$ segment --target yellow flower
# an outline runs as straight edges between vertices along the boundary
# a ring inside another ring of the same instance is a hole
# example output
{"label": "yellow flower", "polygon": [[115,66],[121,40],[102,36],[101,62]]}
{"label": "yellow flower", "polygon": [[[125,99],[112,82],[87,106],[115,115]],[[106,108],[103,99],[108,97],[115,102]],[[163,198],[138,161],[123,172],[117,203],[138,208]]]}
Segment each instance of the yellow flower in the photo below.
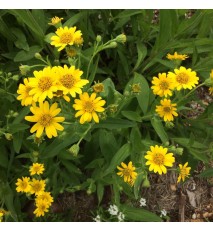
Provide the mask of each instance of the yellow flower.
{"label": "yellow flower", "polygon": [[67,28],[69,27],[65,26],[63,29],[63,27],[58,28],[56,32],[56,35],[52,36],[51,39],[52,40],[51,45],[54,45],[55,47],[59,47],[58,51],[60,51],[64,49],[67,45],[74,45],[75,42],[77,44],[82,42],[84,41],[79,41],[81,37],[82,34],[80,30],[76,31],[76,27]]}
{"label": "yellow flower", "polygon": [[121,165],[122,167],[117,166],[117,169],[120,171],[116,174],[122,177],[124,177],[124,182],[126,182],[132,186],[133,186],[137,176],[137,172],[135,172],[135,168],[136,169],[132,164],[132,161],[130,161],[127,166],[126,164],[122,162]]}
{"label": "yellow flower", "polygon": [[0,212],[0,221],[1,223],[4,215],[4,214]]}
{"label": "yellow flower", "polygon": [[75,48],[71,47],[67,47],[66,50],[66,54],[67,52],[68,57],[75,57],[77,54],[77,50]]}
{"label": "yellow flower", "polygon": [[[212,78],[212,83],[213,81],[213,70],[212,68],[210,75],[211,80]],[[213,87],[210,87],[209,90],[210,94],[213,95]]]}
{"label": "yellow flower", "polygon": [[68,102],[70,102],[70,97],[66,96],[68,95],[63,94],[63,91],[61,90],[56,90],[58,91],[53,94],[55,98],[56,97],[60,97],[58,98],[63,97],[64,100]]}
{"label": "yellow flower", "polygon": [[170,167],[172,167],[174,162],[175,162],[175,158],[173,157],[173,153],[167,153],[168,149],[161,146],[155,145],[155,147],[153,146],[150,147],[151,151],[147,151],[147,155],[145,155],[145,159],[147,159],[146,165],[150,165],[149,167],[149,171],[155,170],[154,171],[156,174],[157,172],[161,175],[162,173],[166,174],[167,172],[167,170],[165,166]]}
{"label": "yellow flower", "polygon": [[170,99],[164,99],[160,101],[161,105],[160,106],[156,106],[156,111],[159,115],[161,117],[165,120],[163,121],[173,121],[174,119],[173,115],[174,116],[178,116],[178,113],[175,111],[177,110],[176,105],[178,104],[172,104]]}
{"label": "yellow flower", "polygon": [[197,83],[198,85],[198,80],[200,79],[196,76],[196,72],[191,70],[190,68],[188,69],[182,66],[178,69],[174,69],[174,72],[176,73],[170,72],[168,73],[168,77],[171,78],[173,78],[175,82],[175,86],[178,91],[182,89],[192,89],[193,86],[194,88]]}
{"label": "yellow flower", "polygon": [[30,174],[31,176],[37,174],[38,175],[42,174],[45,169],[44,168],[44,164],[34,163],[32,164],[34,165],[30,166],[29,172],[30,170]]}
{"label": "yellow flower", "polygon": [[46,202],[49,207],[51,205],[53,201],[53,197],[52,197],[50,192],[42,192],[38,195],[37,196],[35,200],[36,204],[40,202],[39,201],[43,200],[44,201]]}
{"label": "yellow flower", "polygon": [[51,23],[47,23],[50,25],[55,25],[59,23],[64,19],[62,18],[60,18],[56,16],[51,19]]}
{"label": "yellow flower", "polygon": [[56,82],[56,75],[54,71],[49,67],[47,67],[40,71],[34,71],[33,73],[35,77],[34,78],[30,78],[29,83],[29,84],[32,88],[29,93],[31,95],[33,95],[33,99],[35,102],[40,101],[38,102],[43,102],[47,96],[48,97],[51,99],[53,98],[53,92],[57,92],[57,88],[55,84]]}
{"label": "yellow flower", "polygon": [[40,138],[45,128],[45,130],[46,134],[48,138],[56,137],[57,135],[57,130],[63,131],[64,130],[63,126],[60,125],[59,122],[62,122],[66,119],[63,117],[54,117],[59,114],[61,110],[60,108],[57,108],[57,103],[52,104],[54,105],[49,106],[49,104],[46,100],[44,103],[39,103],[39,107],[36,107],[36,105],[33,105],[30,109],[30,111],[35,115],[31,116],[25,116],[25,120],[32,122],[36,122],[36,124],[31,128],[30,132],[33,133],[36,131],[36,137]]}
{"label": "yellow flower", "polygon": [[180,171],[177,182],[178,184],[181,180],[182,178],[182,181],[185,181],[185,178],[189,176],[191,174],[189,174],[191,167],[186,167],[188,166],[188,162],[187,162],[183,165],[179,164],[179,173]]}
{"label": "yellow flower", "polygon": [[81,94],[82,92],[81,88],[88,83],[89,83],[89,81],[85,79],[81,79],[81,76],[83,73],[84,72],[78,69],[75,69],[75,66],[71,66],[69,69],[66,64],[64,67],[54,67],[54,70],[57,75],[57,81],[58,79],[57,85],[58,89],[63,91],[64,96],[65,95],[69,93],[71,96],[75,98],[76,97],[76,93]]}
{"label": "yellow flower", "polygon": [[28,177],[22,177],[22,179],[18,178],[20,179],[17,179],[16,186],[17,184],[16,191],[19,192],[24,192],[26,193],[31,191],[30,178]]}
{"label": "yellow flower", "polygon": [[167,95],[172,96],[172,91],[175,88],[174,81],[172,78],[167,77],[167,74],[165,73],[159,73],[158,75],[158,79],[157,77],[153,77],[152,84],[154,85],[150,88],[153,89],[153,93],[156,95],[160,95],[158,96],[162,97],[164,96],[167,97]]}
{"label": "yellow flower", "polygon": [[189,58],[188,55],[183,54],[185,55],[178,54],[176,51],[173,55],[168,53],[167,55],[167,59],[172,60],[184,60],[188,58]]}
{"label": "yellow flower", "polygon": [[38,200],[40,201],[36,201],[36,207],[37,207],[33,213],[37,216],[36,217],[44,216],[45,212],[48,212],[49,210],[49,205],[47,201],[43,200]]}
{"label": "yellow flower", "polygon": [[21,105],[23,106],[27,106],[32,104],[33,102],[33,98],[29,93],[32,89],[33,88],[29,85],[29,81],[28,78],[24,78],[24,84],[19,84],[19,89],[18,87],[17,93],[20,95],[16,99],[21,101]]}
{"label": "yellow flower", "polygon": [[38,180],[34,178],[33,178],[31,182],[31,188],[30,193],[33,194],[38,195],[42,193],[42,191],[43,193],[46,185],[45,180]]}
{"label": "yellow flower", "polygon": [[81,116],[80,121],[81,124],[85,124],[83,123],[92,121],[92,119],[97,123],[99,123],[99,118],[96,112],[103,112],[105,109],[101,106],[104,106],[106,102],[106,101],[99,97],[96,98],[96,93],[92,93],[90,97],[87,92],[82,93],[84,94],[80,94],[80,99],[76,99],[74,100],[75,104],[73,104],[74,109],[79,111],[75,114],[75,117],[77,117]]}

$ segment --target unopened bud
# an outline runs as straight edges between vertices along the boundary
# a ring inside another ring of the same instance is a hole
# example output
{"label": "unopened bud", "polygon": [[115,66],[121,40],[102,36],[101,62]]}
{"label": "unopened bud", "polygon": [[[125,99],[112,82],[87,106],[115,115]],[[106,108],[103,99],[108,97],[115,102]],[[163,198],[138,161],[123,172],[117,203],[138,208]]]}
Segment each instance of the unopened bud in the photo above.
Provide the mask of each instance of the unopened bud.
{"label": "unopened bud", "polygon": [[178,148],[176,148],[176,152],[178,155],[182,155],[183,153],[183,151],[184,149],[180,147]]}
{"label": "unopened bud", "polygon": [[148,187],[146,188],[150,187],[150,183],[148,179],[147,178],[143,181],[142,186],[143,187]]}
{"label": "unopened bud", "polygon": [[132,92],[135,93],[140,93],[141,92],[141,88],[140,83],[135,83],[137,84],[133,84],[131,87]]}
{"label": "unopened bud", "polygon": [[165,124],[166,127],[170,129],[174,127],[174,123],[170,121],[166,121]]}
{"label": "unopened bud", "polygon": [[99,35],[97,35],[96,40],[97,42],[101,42],[102,41],[102,37]]}
{"label": "unopened bud", "polygon": [[38,157],[39,156],[39,152],[37,151],[33,151],[32,155],[34,156],[32,157]]}
{"label": "unopened bud", "polygon": [[34,55],[36,59],[40,59],[38,60],[42,59],[42,55],[41,57],[40,53],[35,53],[35,55]]}
{"label": "unopened bud", "polygon": [[15,81],[18,81],[19,80],[19,76],[18,75],[14,75],[13,77],[12,75],[12,79]]}
{"label": "unopened bud", "polygon": [[108,46],[108,48],[116,48],[117,46],[117,42],[111,42]]}
{"label": "unopened bud", "polygon": [[27,65],[23,65],[19,66],[19,69],[22,75],[26,75],[31,69],[31,67]]}
{"label": "unopened bud", "polygon": [[108,108],[111,114],[112,113],[113,114],[117,112],[118,105],[114,104],[112,104],[108,106]]}
{"label": "unopened bud", "polygon": [[77,156],[79,152],[79,148],[80,149],[78,144],[74,144],[69,150],[69,151],[73,156]]}
{"label": "unopened bud", "polygon": [[92,86],[94,92],[99,93],[104,91],[104,85],[102,83],[98,83]]}
{"label": "unopened bud", "polygon": [[13,138],[12,134],[8,133],[7,134],[6,132],[5,137],[7,140],[11,141]]}
{"label": "unopened bud", "polygon": [[209,78],[205,80],[204,84],[209,87],[213,87],[213,78],[209,77]]}
{"label": "unopened bud", "polygon": [[125,34],[121,34],[116,37],[116,41],[119,43],[125,43],[126,41],[126,35]]}

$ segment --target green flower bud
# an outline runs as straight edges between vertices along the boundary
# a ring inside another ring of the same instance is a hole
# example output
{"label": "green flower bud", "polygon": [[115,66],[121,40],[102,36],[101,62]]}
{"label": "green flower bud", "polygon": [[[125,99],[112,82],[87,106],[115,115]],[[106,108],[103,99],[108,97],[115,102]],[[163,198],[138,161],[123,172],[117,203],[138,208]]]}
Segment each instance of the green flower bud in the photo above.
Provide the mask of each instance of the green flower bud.
{"label": "green flower bud", "polygon": [[8,77],[11,77],[12,75],[12,73],[10,71],[8,74]]}
{"label": "green flower bud", "polygon": [[125,43],[126,41],[126,35],[125,34],[121,34],[116,37],[116,41],[119,43]]}
{"label": "green flower bud", "polygon": [[178,155],[182,155],[184,150],[183,148],[179,147],[180,148],[176,148],[176,152]]}
{"label": "green flower bud", "polygon": [[23,65],[19,66],[19,69],[22,75],[26,75],[31,69],[31,67],[27,65]]}
{"label": "green flower bud", "polygon": [[40,59],[38,60],[42,59],[42,55],[41,57],[40,53],[35,53],[35,55],[34,55],[36,59]]}
{"label": "green flower bud", "polygon": [[77,156],[79,152],[80,149],[78,144],[75,144],[72,146],[71,147],[69,150],[69,151],[73,156]]}
{"label": "green flower bud", "polygon": [[101,42],[102,41],[102,37],[99,35],[97,35],[96,40],[97,42]]}
{"label": "green flower bud", "polygon": [[111,42],[109,45],[109,47],[114,48],[118,47],[117,46],[117,42]]}
{"label": "green flower bud", "polygon": [[209,78],[205,80],[204,84],[209,87],[213,87],[213,78],[209,77]]}
{"label": "green flower bud", "polygon": [[140,93],[141,92],[141,88],[140,83],[135,83],[137,84],[133,84],[131,87],[132,92],[135,93]]}
{"label": "green flower bud", "polygon": [[174,127],[174,123],[170,121],[166,121],[165,124],[166,127],[170,129]]}
{"label": "green flower bud", "polygon": [[148,187],[146,188],[150,187],[150,183],[148,179],[147,178],[143,181],[142,186],[143,187]]}
{"label": "green flower bud", "polygon": [[38,157],[39,156],[39,152],[37,151],[33,151],[32,155],[34,156],[32,157]]}
{"label": "green flower bud", "polygon": [[6,132],[5,137],[7,140],[11,141],[13,138],[12,134],[8,133],[7,134]]}
{"label": "green flower bud", "polygon": [[14,75],[13,77],[12,75],[12,79],[15,81],[18,81],[19,80],[19,76],[18,75]]}

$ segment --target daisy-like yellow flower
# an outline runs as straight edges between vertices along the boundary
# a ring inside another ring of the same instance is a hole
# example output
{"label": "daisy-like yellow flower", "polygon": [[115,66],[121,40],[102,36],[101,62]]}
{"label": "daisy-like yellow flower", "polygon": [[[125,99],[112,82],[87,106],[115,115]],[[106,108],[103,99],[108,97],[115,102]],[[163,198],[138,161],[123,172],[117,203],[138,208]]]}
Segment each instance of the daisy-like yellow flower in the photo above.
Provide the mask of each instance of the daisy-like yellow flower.
{"label": "daisy-like yellow flower", "polygon": [[39,217],[44,216],[45,213],[49,211],[49,205],[47,201],[43,200],[38,200],[40,201],[36,201],[36,207],[37,207],[33,213],[37,216],[35,217]]}
{"label": "daisy-like yellow flower", "polygon": [[42,192],[38,195],[37,196],[35,200],[36,204],[40,202],[39,201],[43,200],[43,201],[47,202],[47,205],[50,206],[51,205],[53,201],[53,197],[52,197],[50,192]]}
{"label": "daisy-like yellow flower", "polygon": [[0,222],[2,222],[4,214],[0,212]]}
{"label": "daisy-like yellow flower", "polygon": [[19,178],[18,180],[17,178],[16,187],[17,185],[16,190],[18,192],[23,192],[27,193],[31,191],[31,185],[30,178],[28,177],[22,177],[22,179]]}
{"label": "daisy-like yellow flower", "polygon": [[161,117],[165,120],[163,121],[172,121],[174,120],[174,116],[178,116],[178,113],[175,111],[177,110],[176,105],[178,104],[174,103],[171,103],[171,100],[169,99],[164,99],[160,101],[161,106],[156,106],[156,111],[159,115]]}
{"label": "daisy-like yellow flower", "polygon": [[51,23],[47,23],[50,25],[55,25],[59,23],[64,19],[62,18],[60,18],[56,16],[51,19]]}
{"label": "daisy-like yellow flower", "polygon": [[47,67],[40,71],[34,71],[33,73],[35,77],[34,78],[30,78],[29,83],[29,84],[32,88],[29,92],[29,94],[33,96],[33,99],[35,102],[40,101],[38,102],[43,102],[47,96],[48,97],[51,99],[53,98],[53,92],[55,92],[57,91],[56,82],[56,75],[54,71],[53,71],[51,67]]}
{"label": "daisy-like yellow flower", "polygon": [[165,96],[166,98],[169,94],[169,96],[172,96],[172,91],[175,87],[174,80],[171,78],[167,77],[167,74],[165,73],[160,73],[159,72],[158,77],[153,77],[152,84],[154,85],[150,88],[152,89],[154,94],[157,95],[159,95],[161,97]]}
{"label": "daisy-like yellow flower", "polygon": [[80,121],[81,124],[85,124],[83,123],[88,122],[92,121],[92,119],[97,123],[99,123],[99,118],[96,112],[104,112],[105,109],[101,106],[104,106],[106,102],[106,101],[99,97],[96,98],[96,93],[92,93],[90,97],[87,92],[82,93],[84,94],[80,94],[80,99],[76,99],[74,100],[75,104],[73,104],[73,108],[78,111],[75,115],[75,117],[77,117],[81,116]]}
{"label": "daisy-like yellow flower", "polygon": [[33,164],[34,165],[30,166],[29,171],[30,171],[30,175],[32,176],[36,174],[39,175],[43,173],[45,169],[44,168],[44,164],[37,163],[33,163]]}
{"label": "daisy-like yellow flower", "polygon": [[178,69],[174,69],[174,74],[173,72],[169,72],[168,75],[169,78],[173,78],[175,82],[175,86],[178,91],[182,89],[189,89],[191,90],[198,82],[199,78],[196,76],[196,72],[191,70],[190,68],[188,69],[182,66]]}
{"label": "daisy-like yellow flower", "polygon": [[32,89],[33,88],[29,85],[29,81],[28,78],[24,78],[24,84],[19,84],[19,89],[18,87],[17,93],[20,95],[16,99],[21,101],[21,105],[24,106],[32,105],[33,101],[33,97],[29,93]]}
{"label": "daisy-like yellow flower", "polygon": [[79,43],[79,41],[82,35],[81,31],[79,30],[76,31],[76,27],[74,27],[68,28],[66,25],[63,29],[63,27],[59,27],[56,32],[56,35],[52,36],[51,39],[51,45],[54,45],[55,47],[59,47],[58,51],[59,51],[63,50],[66,46],[70,45],[74,45],[76,42]]}
{"label": "daisy-like yellow flower", "polygon": [[176,51],[173,55],[168,53],[167,55],[167,59],[172,60],[184,60],[188,58],[189,58],[188,55],[183,54],[185,55],[178,54]]}
{"label": "daisy-like yellow flower", "polygon": [[30,184],[31,184],[31,186],[30,193],[33,194],[38,195],[42,193],[42,191],[43,193],[46,185],[45,180],[38,180],[34,178],[33,178]]}
{"label": "daisy-like yellow flower", "polygon": [[147,151],[147,154],[145,155],[145,159],[147,159],[146,165],[150,165],[149,167],[149,171],[153,171],[153,169],[156,174],[157,172],[161,175],[162,173],[166,174],[167,173],[167,169],[166,166],[168,167],[172,167],[174,162],[175,162],[175,158],[173,157],[173,153],[167,153],[168,149],[161,146],[155,145],[156,146],[151,146],[150,149],[152,151]]}
{"label": "daisy-like yellow flower", "polygon": [[71,66],[69,69],[66,64],[64,67],[55,67],[54,69],[57,74],[57,86],[59,90],[62,90],[64,95],[67,95],[68,93],[73,97],[75,98],[76,97],[76,93],[81,94],[82,92],[81,88],[88,83],[89,83],[89,81],[85,79],[81,79],[81,76],[83,73],[84,72],[78,69],[75,69],[75,66]]}
{"label": "daisy-like yellow flower", "polygon": [[188,166],[188,162],[187,161],[184,165],[180,164],[179,165],[179,174],[177,182],[178,184],[181,180],[184,181],[186,180],[184,179],[190,175],[189,173],[191,168],[192,167],[186,167]]}
{"label": "daisy-like yellow flower", "polygon": [[132,186],[133,186],[137,176],[137,172],[135,172],[135,169],[137,169],[133,166],[132,161],[130,161],[127,166],[126,164],[122,162],[121,165],[122,167],[117,166],[117,169],[120,171],[116,174],[124,178],[124,182],[126,182]]}
{"label": "daisy-like yellow flower", "polygon": [[36,138],[40,138],[45,128],[45,131],[48,138],[56,137],[57,135],[57,130],[62,131],[64,130],[64,127],[59,124],[59,122],[62,122],[66,119],[63,117],[55,117],[60,113],[61,109],[56,107],[59,104],[55,103],[50,106],[48,102],[46,101],[43,103],[39,103],[39,107],[38,107],[34,104],[30,109],[30,111],[35,115],[31,116],[25,116],[25,120],[32,122],[36,122],[36,124],[31,128],[30,132],[33,133],[36,131]]}

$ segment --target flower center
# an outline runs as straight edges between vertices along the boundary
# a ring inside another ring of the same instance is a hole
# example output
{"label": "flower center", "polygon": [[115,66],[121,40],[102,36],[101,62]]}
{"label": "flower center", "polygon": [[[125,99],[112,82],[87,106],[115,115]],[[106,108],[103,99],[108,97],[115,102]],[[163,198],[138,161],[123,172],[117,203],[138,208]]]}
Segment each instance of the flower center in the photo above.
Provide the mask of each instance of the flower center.
{"label": "flower center", "polygon": [[60,78],[60,82],[61,82],[63,86],[69,89],[73,87],[76,81],[75,80],[73,76],[69,74],[65,74],[67,75],[62,76],[62,78]]}
{"label": "flower center", "polygon": [[189,80],[189,77],[187,73],[182,72],[180,73],[176,76],[176,81],[181,84],[187,84]]}
{"label": "flower center", "polygon": [[45,211],[46,209],[46,205],[45,204],[41,204],[40,207],[39,207],[41,211]]}
{"label": "flower center", "polygon": [[34,167],[34,172],[36,172],[36,173],[41,169],[39,168],[41,167],[38,166]]}
{"label": "flower center", "polygon": [[21,188],[24,189],[26,189],[28,185],[28,183],[26,182],[22,182],[21,184]]}
{"label": "flower center", "polygon": [[30,86],[26,86],[26,89],[25,90],[27,95],[29,95],[29,93],[32,88]]}
{"label": "flower center", "polygon": [[162,90],[167,90],[169,87],[168,82],[164,81],[162,81],[159,85]]}
{"label": "flower center", "polygon": [[40,124],[45,127],[51,124],[52,120],[52,116],[49,114],[45,114],[43,115],[42,115],[39,121]]}
{"label": "flower center", "polygon": [[123,171],[123,175],[126,176],[131,176],[132,171],[128,169],[124,169]]}
{"label": "flower center", "polygon": [[167,113],[171,112],[171,107],[167,106],[163,108],[163,111]]}
{"label": "flower center", "polygon": [[164,163],[164,155],[163,155],[160,153],[156,153],[153,159],[153,162],[157,165],[163,165]]}
{"label": "flower center", "polygon": [[72,40],[73,42],[73,37],[71,33],[67,32],[65,32],[61,35],[60,40],[60,42],[65,44],[69,44]]}
{"label": "flower center", "polygon": [[50,77],[43,77],[39,80],[38,85],[38,86],[42,91],[43,92],[49,90],[52,85],[52,79],[51,81]]}
{"label": "flower center", "polygon": [[36,183],[33,185],[33,189],[36,193],[37,192],[41,191],[42,187],[40,183]]}
{"label": "flower center", "polygon": [[188,176],[187,171],[184,167],[183,170],[182,168],[180,172],[181,176]]}
{"label": "flower center", "polygon": [[94,109],[94,107],[93,102],[89,101],[86,101],[84,104],[84,110],[87,112],[91,113]]}

